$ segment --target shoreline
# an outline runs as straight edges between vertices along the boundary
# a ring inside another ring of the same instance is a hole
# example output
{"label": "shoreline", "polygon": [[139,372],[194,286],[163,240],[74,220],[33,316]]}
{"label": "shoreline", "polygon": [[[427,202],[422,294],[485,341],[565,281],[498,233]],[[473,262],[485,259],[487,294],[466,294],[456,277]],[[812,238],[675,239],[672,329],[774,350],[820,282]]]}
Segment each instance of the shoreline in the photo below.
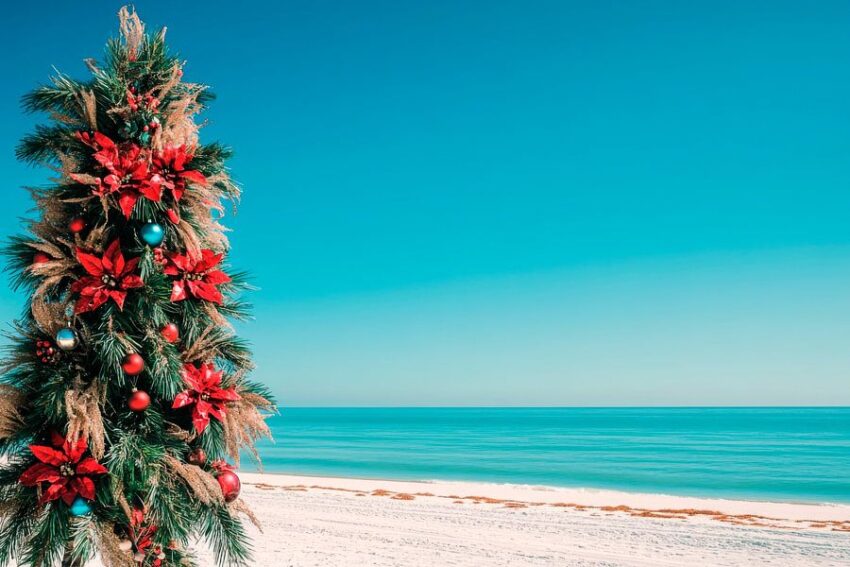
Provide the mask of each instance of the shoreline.
{"label": "shoreline", "polygon": [[734,524],[768,527],[829,529],[850,532],[850,504],[821,502],[794,502],[747,500],[631,492],[601,489],[464,481],[426,480],[399,480],[375,478],[340,477],[300,474],[240,472],[243,483],[265,490],[328,492],[346,492],[360,496],[377,496],[400,500],[449,500],[453,502],[497,505],[512,508],[522,508],[546,506],[663,519],[708,519]]}
{"label": "shoreline", "polygon": [[336,476],[317,473],[287,472],[280,472],[276,471],[244,469],[238,473],[244,477],[248,475],[261,476],[265,475],[325,479],[343,479],[353,481],[374,481],[425,484],[439,484],[454,483],[497,487],[504,486],[508,487],[525,488],[532,490],[554,490],[575,491],[591,493],[601,493],[622,494],[632,496],[651,496],[667,498],[675,498],[720,501],[742,502],[801,506],[827,506],[846,507],[850,510],[850,502],[819,500],[792,500],[751,497],[732,497],[692,494],[679,494],[660,492],[646,492],[621,489],[578,486],[540,484],[464,479],[405,479],[384,477],[360,476]]}
{"label": "shoreline", "polygon": [[455,567],[548,567],[555,565],[578,567],[678,567],[696,565],[731,567],[785,565],[821,567],[850,564],[850,506],[769,503],[543,487],[447,481],[427,482],[242,472],[243,499],[262,522],[263,532],[247,527],[256,544],[255,566],[331,567],[357,565],[380,567],[451,565]]}

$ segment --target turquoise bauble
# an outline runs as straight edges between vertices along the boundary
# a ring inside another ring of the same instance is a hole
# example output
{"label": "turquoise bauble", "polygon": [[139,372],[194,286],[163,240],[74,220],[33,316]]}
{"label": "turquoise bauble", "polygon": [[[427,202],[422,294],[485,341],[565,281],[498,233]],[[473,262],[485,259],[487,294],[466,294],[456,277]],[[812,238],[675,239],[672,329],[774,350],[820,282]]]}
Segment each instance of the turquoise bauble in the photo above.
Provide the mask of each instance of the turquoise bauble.
{"label": "turquoise bauble", "polygon": [[151,247],[155,247],[160,245],[164,239],[165,234],[163,228],[160,224],[152,222],[148,222],[141,227],[139,231],[139,235],[144,242]]}
{"label": "turquoise bauble", "polygon": [[85,499],[79,496],[73,501],[70,510],[73,516],[84,516],[89,514],[92,512],[92,508],[89,502]]}
{"label": "turquoise bauble", "polygon": [[66,327],[58,330],[55,336],[55,342],[62,350],[67,351],[73,350],[77,345],[77,336],[73,329]]}

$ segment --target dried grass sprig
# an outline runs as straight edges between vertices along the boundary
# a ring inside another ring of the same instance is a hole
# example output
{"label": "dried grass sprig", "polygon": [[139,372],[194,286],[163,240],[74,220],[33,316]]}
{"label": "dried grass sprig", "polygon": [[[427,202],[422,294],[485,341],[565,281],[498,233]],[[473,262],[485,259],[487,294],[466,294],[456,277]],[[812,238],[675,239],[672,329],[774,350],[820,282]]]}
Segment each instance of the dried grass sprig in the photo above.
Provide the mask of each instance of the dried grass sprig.
{"label": "dried grass sprig", "polygon": [[34,296],[31,301],[31,311],[35,324],[41,332],[49,336],[53,336],[60,328],[64,327],[67,320],[66,305],[62,303],[47,302],[43,296]]}
{"label": "dried grass sprig", "polygon": [[240,497],[228,505],[232,515],[239,513],[243,513],[256,528],[262,533],[263,529],[258,517],[255,514],[251,508]]}
{"label": "dried grass sprig", "polygon": [[5,439],[10,437],[22,428],[24,424],[22,411],[24,411],[25,397],[21,391],[14,387],[9,385],[0,385],[0,439]]}
{"label": "dried grass sprig", "polygon": [[99,405],[104,396],[104,391],[98,382],[93,382],[86,388],[79,377],[75,382],[73,388],[67,390],[65,396],[66,411],[68,416],[68,428],[67,437],[73,444],[82,437],[87,440],[92,455],[99,460],[105,455],[105,431]]}
{"label": "dried grass sprig", "polygon": [[255,445],[257,441],[263,438],[272,438],[270,429],[265,421],[265,417],[260,411],[273,411],[273,404],[267,399],[255,393],[241,391],[237,388],[241,399],[228,404],[226,413],[223,420],[225,445],[227,453],[235,464],[239,465],[241,449],[247,449],[256,463],[261,464],[261,460]]}
{"label": "dried grass sprig", "polygon": [[97,545],[100,555],[104,567],[137,567],[137,563],[134,561],[132,552],[122,550],[120,547],[120,541],[114,530],[114,525],[106,523],[98,523],[96,533]]}
{"label": "dried grass sprig", "polygon": [[89,127],[93,130],[97,130],[97,110],[96,99],[94,91],[82,89],[77,94],[78,99],[81,109],[81,114],[85,119]]}
{"label": "dried grass sprig", "polygon": [[118,12],[120,32],[124,39],[130,59],[133,60],[137,57],[139,48],[144,38],[144,30],[145,28],[143,23],[133,9],[123,6]]}
{"label": "dried grass sprig", "polygon": [[169,454],[165,459],[166,466],[182,479],[203,504],[207,505],[224,503],[224,497],[220,486],[215,478],[210,474],[197,466],[183,463]]}

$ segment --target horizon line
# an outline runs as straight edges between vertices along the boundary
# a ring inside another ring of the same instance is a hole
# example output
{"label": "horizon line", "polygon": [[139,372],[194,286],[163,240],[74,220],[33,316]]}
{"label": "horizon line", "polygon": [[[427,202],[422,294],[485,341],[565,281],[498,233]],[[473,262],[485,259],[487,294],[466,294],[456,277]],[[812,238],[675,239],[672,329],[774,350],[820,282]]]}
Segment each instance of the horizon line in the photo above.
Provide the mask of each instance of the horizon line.
{"label": "horizon line", "polygon": [[290,405],[278,404],[277,409],[850,409],[850,404],[822,405],[297,405]]}

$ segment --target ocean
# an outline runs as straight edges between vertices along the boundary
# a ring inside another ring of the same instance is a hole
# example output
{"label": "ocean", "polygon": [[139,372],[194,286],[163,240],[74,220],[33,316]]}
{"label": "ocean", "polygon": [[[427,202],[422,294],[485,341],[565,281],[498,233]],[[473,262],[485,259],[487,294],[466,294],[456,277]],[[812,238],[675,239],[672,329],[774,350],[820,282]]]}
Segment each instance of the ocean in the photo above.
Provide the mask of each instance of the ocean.
{"label": "ocean", "polygon": [[[259,445],[265,471],[315,475],[414,480],[455,480],[576,487],[681,495],[803,502],[850,502],[850,408],[284,408],[269,421],[276,442],[263,442]],[[246,458],[242,469],[253,470]]]}

